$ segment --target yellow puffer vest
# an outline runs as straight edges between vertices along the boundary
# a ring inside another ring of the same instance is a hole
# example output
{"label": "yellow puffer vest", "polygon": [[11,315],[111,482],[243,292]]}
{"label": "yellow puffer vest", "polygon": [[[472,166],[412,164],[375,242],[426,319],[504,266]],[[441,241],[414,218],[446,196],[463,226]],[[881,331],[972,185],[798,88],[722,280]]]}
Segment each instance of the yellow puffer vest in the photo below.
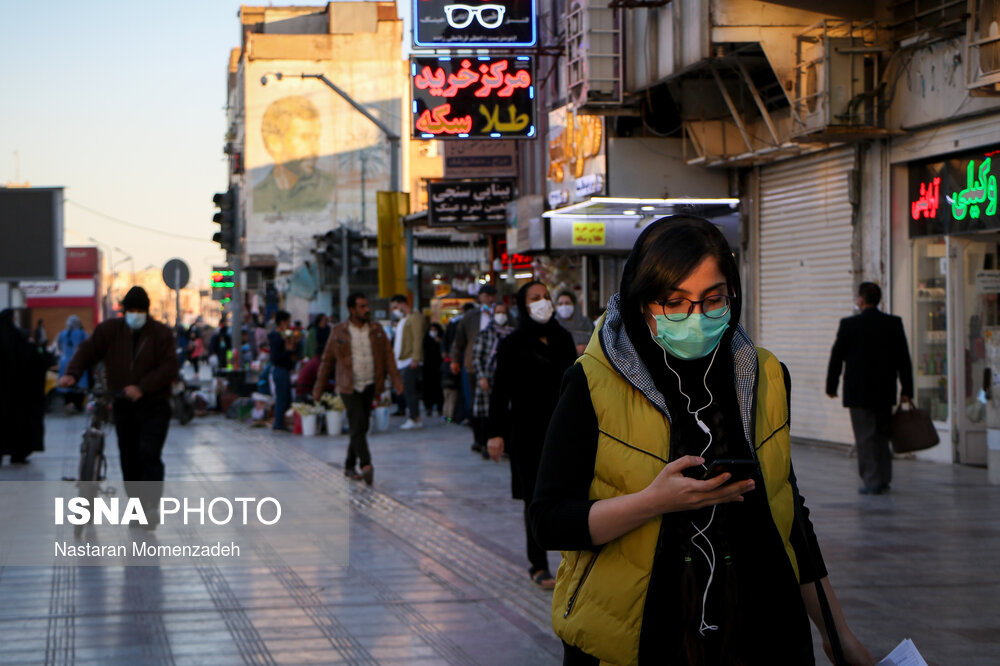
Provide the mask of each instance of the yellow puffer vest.
{"label": "yellow puffer vest", "polygon": [[[644,605],[661,519],[657,518],[603,546],[600,551],[563,551],[553,601],[553,627],[559,638],[608,664],[627,665],[638,664],[638,648]],[[601,348],[598,328],[579,362],[586,374],[600,432],[594,474],[589,493],[590,499],[604,499],[637,492],[648,486],[669,461],[669,420],[639,391],[630,385],[610,364]],[[794,492],[788,479],[790,468],[789,418],[783,373],[779,361],[768,351],[757,348],[759,378],[756,399],[755,445],[763,476],[771,513],[797,577],[799,568],[789,538],[794,519]]]}

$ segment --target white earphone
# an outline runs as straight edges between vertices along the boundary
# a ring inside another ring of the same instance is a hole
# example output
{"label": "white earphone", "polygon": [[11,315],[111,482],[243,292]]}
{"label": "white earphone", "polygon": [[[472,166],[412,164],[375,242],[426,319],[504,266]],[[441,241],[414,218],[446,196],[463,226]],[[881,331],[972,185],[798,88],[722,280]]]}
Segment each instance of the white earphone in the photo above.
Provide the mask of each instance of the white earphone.
{"label": "white earphone", "polygon": [[[706,631],[714,631],[720,628],[716,625],[707,624],[705,620],[706,614],[707,597],[713,580],[716,563],[714,548],[706,533],[714,520],[717,505],[713,505],[709,521],[700,529],[692,520],[691,524],[695,531],[690,540],[692,545],[700,551],[705,558],[709,568],[709,576],[702,596],[702,611],[699,632],[703,636]],[[713,353],[703,378],[703,384],[708,396],[708,402],[697,410],[691,411],[692,398],[683,392],[680,375],[670,366],[665,348],[663,351],[664,363],[677,379],[679,392],[687,401],[686,411],[695,418],[696,423],[703,432],[708,435],[708,442],[700,454],[703,459],[706,452],[711,448],[713,441],[713,436],[710,429],[700,418],[700,412],[710,406],[715,398],[707,385],[707,377],[713,364],[720,345],[717,345]],[[705,548],[695,540],[700,537],[704,541]],[[702,462],[702,466],[707,472],[708,466]]]}

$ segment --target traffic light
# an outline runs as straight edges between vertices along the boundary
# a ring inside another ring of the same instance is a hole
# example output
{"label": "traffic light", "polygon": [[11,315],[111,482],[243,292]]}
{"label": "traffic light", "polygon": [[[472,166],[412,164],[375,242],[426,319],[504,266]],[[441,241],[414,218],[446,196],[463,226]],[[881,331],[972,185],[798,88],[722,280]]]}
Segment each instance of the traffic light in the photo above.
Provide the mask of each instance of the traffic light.
{"label": "traffic light", "polygon": [[220,230],[213,235],[213,241],[218,243],[227,252],[235,252],[236,242],[236,189],[232,187],[224,193],[216,193],[212,200],[219,209],[213,218],[214,222],[220,225]]}
{"label": "traffic light", "polygon": [[223,304],[231,302],[235,285],[235,273],[227,267],[213,267],[211,277],[212,299],[218,301]]}
{"label": "traffic light", "polygon": [[342,265],[342,233],[340,229],[334,229],[322,234],[312,236],[316,242],[316,247],[313,251],[317,259],[317,264],[320,269],[320,282],[325,286],[331,286],[337,284],[340,276]]}
{"label": "traffic light", "polygon": [[366,267],[366,258],[362,249],[363,239],[361,232],[353,230],[347,231],[348,251],[348,269],[350,274],[355,275]]}

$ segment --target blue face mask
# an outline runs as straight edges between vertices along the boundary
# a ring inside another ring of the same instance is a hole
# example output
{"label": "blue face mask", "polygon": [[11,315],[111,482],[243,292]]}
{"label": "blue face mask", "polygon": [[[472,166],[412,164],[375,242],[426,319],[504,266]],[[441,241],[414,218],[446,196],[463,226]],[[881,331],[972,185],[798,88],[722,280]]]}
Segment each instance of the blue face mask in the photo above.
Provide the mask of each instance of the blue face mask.
{"label": "blue face mask", "polygon": [[126,324],[133,330],[139,330],[145,325],[147,317],[146,313],[136,312],[126,312],[125,316]]}
{"label": "blue face mask", "polygon": [[657,343],[674,357],[685,360],[703,358],[713,351],[719,343],[729,324],[731,312],[727,312],[722,318],[710,318],[698,313],[693,313],[684,321],[669,321],[665,315],[655,315],[656,327],[656,334],[651,336]]}

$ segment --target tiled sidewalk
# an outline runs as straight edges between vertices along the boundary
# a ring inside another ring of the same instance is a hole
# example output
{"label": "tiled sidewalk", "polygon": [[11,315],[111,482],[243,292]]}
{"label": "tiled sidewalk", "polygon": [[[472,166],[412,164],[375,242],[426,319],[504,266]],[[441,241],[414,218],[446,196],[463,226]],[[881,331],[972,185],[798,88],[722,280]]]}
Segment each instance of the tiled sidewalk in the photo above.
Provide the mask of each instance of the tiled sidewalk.
{"label": "tiled sidewalk", "polygon": [[[383,433],[371,438],[376,475],[374,488],[344,481],[340,473],[347,437],[300,438],[212,418],[172,427],[165,455],[168,476],[178,479],[197,474],[272,471],[333,484],[351,504],[350,566],[285,568],[280,562],[258,569],[213,566],[158,568],[7,568],[0,571],[0,664],[558,664],[562,652],[548,625],[549,595],[528,582],[520,504],[510,499],[508,467],[485,462],[469,451],[470,430],[437,422],[420,431]],[[911,636],[931,663],[1000,664],[999,572],[996,559],[1000,542],[1000,489],[985,485],[985,470],[897,461],[893,494],[880,497],[858,497],[855,461],[833,451],[797,446],[794,452],[798,480],[813,513],[831,576],[856,634],[880,657],[904,637]],[[0,467],[0,480],[73,476],[82,419],[53,416],[48,421],[47,449],[24,468]],[[111,476],[120,474],[112,440]]]}

